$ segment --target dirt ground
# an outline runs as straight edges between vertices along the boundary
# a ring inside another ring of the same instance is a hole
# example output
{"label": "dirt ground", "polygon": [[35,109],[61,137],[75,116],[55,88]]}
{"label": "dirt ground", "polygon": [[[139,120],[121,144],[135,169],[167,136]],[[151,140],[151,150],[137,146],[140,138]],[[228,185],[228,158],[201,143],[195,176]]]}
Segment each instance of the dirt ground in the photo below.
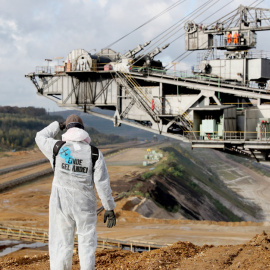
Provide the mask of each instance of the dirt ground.
{"label": "dirt ground", "polygon": [[45,158],[44,157],[44,155],[37,149],[30,151],[21,151],[15,152],[1,153],[0,158],[1,162],[0,165],[0,169],[7,167],[9,167],[26,163],[33,161],[34,161]]}
{"label": "dirt ground", "polygon": [[[247,244],[228,246],[197,246],[189,242],[177,242],[169,247],[159,249],[148,252],[138,253],[133,253],[129,251],[115,250],[104,250],[96,252],[96,270],[117,270],[121,269],[130,270],[136,270],[179,269],[187,270],[202,269],[215,269],[213,270],[230,269],[255,270],[270,269],[270,234],[262,233],[252,238]],[[38,270],[49,269],[49,260],[48,253],[44,255],[27,256],[16,258],[8,256],[3,258],[0,262],[0,269],[4,270],[13,269],[23,270],[21,269]],[[80,269],[78,255],[73,255],[73,269]]]}
{"label": "dirt ground", "polygon": [[[165,245],[169,243],[169,247],[149,252],[139,253],[132,253],[128,251],[112,250],[102,250],[96,252],[96,269],[199,269],[270,269],[270,222],[257,223],[253,222],[228,223],[224,222],[177,220],[163,220],[144,218],[135,212],[122,210],[128,199],[124,198],[117,203],[116,213],[117,217],[117,226],[111,229],[107,228],[102,221],[103,213],[98,216],[97,231],[99,237],[122,240],[152,242]],[[48,229],[48,206],[52,179],[52,175],[41,178],[37,181],[23,185],[6,192],[1,193],[0,200],[0,223],[18,226],[24,226]],[[106,157],[106,161],[112,185],[132,178],[150,168],[141,166],[147,148],[123,150],[119,153]],[[48,252],[46,247],[37,249],[23,249],[0,258],[0,270],[13,269],[49,269]],[[36,150],[31,152],[13,153],[0,158],[2,168],[24,163],[43,158],[43,154]],[[73,260],[74,269],[79,269],[78,257],[75,253]],[[117,162],[122,162],[121,167]]]}
{"label": "dirt ground", "polygon": [[21,170],[8,173],[1,176],[0,180],[0,184],[1,184],[8,181],[21,177],[36,173],[50,168],[52,166],[48,163],[44,163],[46,164],[37,165],[33,168],[34,167],[26,168]]}
{"label": "dirt ground", "polygon": [[[41,178],[37,181],[25,184],[6,192],[1,193],[0,200],[0,223],[7,223],[12,225],[44,228],[48,228],[48,210],[50,193],[53,176],[49,175]],[[125,153],[127,159],[132,164],[136,163],[137,165],[129,165],[129,162],[122,166],[118,166],[108,165],[108,169],[112,185],[116,181],[123,181],[136,175],[146,170],[141,164],[146,151],[144,148],[134,149],[135,155],[131,155],[131,151],[121,151],[122,155]],[[35,151],[9,153],[5,156],[0,158],[0,164],[6,164],[3,168],[29,162],[35,160],[45,158],[38,150],[33,150]],[[11,180],[15,178],[27,175],[50,167],[50,163],[48,163],[29,168],[5,174],[1,176],[0,183]],[[121,154],[115,153],[105,158],[108,163],[113,162],[121,157]]]}

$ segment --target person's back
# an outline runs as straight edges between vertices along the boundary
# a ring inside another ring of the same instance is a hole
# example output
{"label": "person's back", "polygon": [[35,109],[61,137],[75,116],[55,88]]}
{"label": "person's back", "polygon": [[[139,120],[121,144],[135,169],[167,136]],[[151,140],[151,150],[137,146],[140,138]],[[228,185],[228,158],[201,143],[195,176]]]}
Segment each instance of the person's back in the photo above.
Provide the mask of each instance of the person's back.
{"label": "person's back", "polygon": [[[91,148],[89,144],[85,142],[77,142],[67,141],[61,148],[56,158],[54,184],[63,187],[68,187],[76,189],[82,191],[88,191],[90,187],[93,188],[94,186],[92,171]],[[77,180],[79,177],[80,181]]]}
{"label": "person's back", "polygon": [[231,43],[231,41],[232,35],[230,31],[227,35],[227,44],[230,45]]}
{"label": "person's back", "polygon": [[[96,248],[96,206],[95,185],[105,210],[105,219],[109,219],[107,227],[111,227],[116,224],[114,212],[115,204],[111,194],[108,172],[101,151],[94,167],[92,163],[90,141],[88,133],[84,131],[82,120],[77,116],[73,115],[67,118],[67,132],[61,137],[65,143],[60,149],[55,159],[55,171],[50,199],[49,212],[49,248],[51,269],[60,270],[71,269],[74,240],[74,231],[76,226],[78,238],[78,244],[81,269],[94,269],[94,255]],[[55,122],[36,134],[36,141],[40,149],[50,159],[52,166],[54,162],[52,158],[53,149],[57,141],[53,139],[59,130],[59,122]]]}
{"label": "person's back", "polygon": [[233,36],[234,40],[234,44],[238,44],[239,42],[239,35],[236,31]]}

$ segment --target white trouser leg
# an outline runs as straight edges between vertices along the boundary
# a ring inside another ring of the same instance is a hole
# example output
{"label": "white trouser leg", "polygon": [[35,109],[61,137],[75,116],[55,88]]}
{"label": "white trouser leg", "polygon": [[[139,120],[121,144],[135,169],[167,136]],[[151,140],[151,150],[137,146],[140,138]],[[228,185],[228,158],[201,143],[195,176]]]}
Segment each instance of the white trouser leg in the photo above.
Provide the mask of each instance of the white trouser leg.
{"label": "white trouser leg", "polygon": [[94,270],[95,266],[95,254],[97,242],[96,229],[96,223],[97,219],[96,210],[96,201],[95,194],[90,194],[87,196],[81,194],[77,196],[79,203],[74,206],[75,208],[74,212],[74,216],[76,223],[78,238],[78,247],[79,255],[81,270]]}
{"label": "white trouser leg", "polygon": [[77,230],[78,236],[78,247],[81,270],[94,270],[95,266],[95,254],[97,243],[96,228],[96,224],[92,224],[97,222],[95,216],[94,218],[93,216],[91,224],[82,229],[78,228]]}
{"label": "white trouser leg", "polygon": [[50,266],[51,270],[72,270],[72,261],[74,241],[74,237],[75,223],[69,214],[70,208],[69,204],[65,195],[65,191],[53,186],[50,200],[49,217],[49,244]]}

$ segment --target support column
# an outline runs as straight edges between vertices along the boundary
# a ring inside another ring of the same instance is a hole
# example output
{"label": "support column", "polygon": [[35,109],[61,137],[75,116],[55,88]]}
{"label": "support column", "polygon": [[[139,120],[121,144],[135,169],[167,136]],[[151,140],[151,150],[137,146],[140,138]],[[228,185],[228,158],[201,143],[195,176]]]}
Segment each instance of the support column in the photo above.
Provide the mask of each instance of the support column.
{"label": "support column", "polygon": [[159,99],[162,101],[160,102],[162,107],[161,114],[165,114],[165,98],[163,94],[164,94],[163,91],[163,84],[164,83],[160,82],[159,91]]}

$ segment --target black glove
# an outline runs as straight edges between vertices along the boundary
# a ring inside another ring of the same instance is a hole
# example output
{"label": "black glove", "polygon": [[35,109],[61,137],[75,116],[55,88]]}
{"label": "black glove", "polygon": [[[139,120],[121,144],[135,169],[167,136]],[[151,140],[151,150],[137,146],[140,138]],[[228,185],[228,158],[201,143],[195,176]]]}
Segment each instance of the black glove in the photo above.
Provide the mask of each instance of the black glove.
{"label": "black glove", "polygon": [[108,217],[108,221],[107,226],[109,228],[111,228],[116,225],[116,217],[114,211],[115,210],[105,210],[104,217],[104,223],[106,223]]}
{"label": "black glove", "polygon": [[59,126],[60,130],[64,130],[66,127],[66,126],[65,122],[59,122]]}

